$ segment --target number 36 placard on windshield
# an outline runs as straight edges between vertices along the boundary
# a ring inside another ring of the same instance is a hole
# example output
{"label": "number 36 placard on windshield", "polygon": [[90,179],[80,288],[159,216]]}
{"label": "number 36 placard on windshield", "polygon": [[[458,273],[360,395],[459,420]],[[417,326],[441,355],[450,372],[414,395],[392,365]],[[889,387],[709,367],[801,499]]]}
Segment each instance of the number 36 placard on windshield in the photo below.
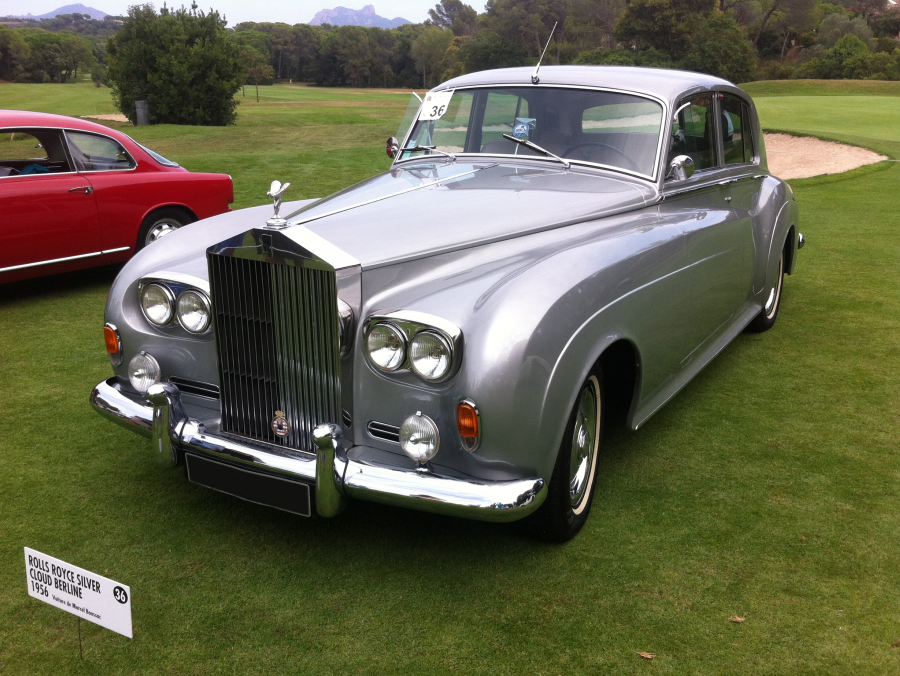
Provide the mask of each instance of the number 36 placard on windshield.
{"label": "number 36 placard on windshield", "polygon": [[446,111],[454,90],[452,90],[430,93],[425,96],[419,116],[419,120],[436,120],[443,116]]}

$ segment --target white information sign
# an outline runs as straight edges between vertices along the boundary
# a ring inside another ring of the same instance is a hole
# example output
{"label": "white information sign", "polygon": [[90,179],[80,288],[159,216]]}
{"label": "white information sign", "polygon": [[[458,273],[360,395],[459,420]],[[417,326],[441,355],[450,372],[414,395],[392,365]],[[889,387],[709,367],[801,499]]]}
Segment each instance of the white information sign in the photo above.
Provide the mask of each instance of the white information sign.
{"label": "white information sign", "polygon": [[436,120],[443,116],[446,111],[454,90],[449,90],[440,92],[427,94],[424,99],[419,116],[419,120]]}
{"label": "white information sign", "polygon": [[29,548],[24,547],[28,592],[30,596],[89,621],[126,636],[132,639],[131,596],[130,587]]}

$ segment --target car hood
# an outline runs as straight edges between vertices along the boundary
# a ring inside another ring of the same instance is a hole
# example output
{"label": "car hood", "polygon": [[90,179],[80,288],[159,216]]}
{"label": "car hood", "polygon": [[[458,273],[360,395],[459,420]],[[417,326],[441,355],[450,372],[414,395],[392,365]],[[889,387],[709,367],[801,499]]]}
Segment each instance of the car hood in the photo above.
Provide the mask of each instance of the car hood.
{"label": "car hood", "polygon": [[[312,231],[361,263],[363,268],[372,268],[492,242],[642,207],[656,199],[654,186],[616,173],[551,165],[542,167],[538,162],[465,164],[455,163],[405,164],[323,199],[284,203],[282,210],[289,222]],[[262,226],[272,214],[272,205],[244,209],[209,218],[174,232],[135,255],[119,275],[123,281],[163,270],[207,279],[206,248]]]}
{"label": "car hood", "polygon": [[441,163],[405,164],[300,209],[286,217],[289,223],[303,226],[359,260],[364,268],[376,267],[468,247],[592,219],[645,206],[657,197],[655,187],[627,176],[594,170],[533,163],[503,164],[469,164]]}

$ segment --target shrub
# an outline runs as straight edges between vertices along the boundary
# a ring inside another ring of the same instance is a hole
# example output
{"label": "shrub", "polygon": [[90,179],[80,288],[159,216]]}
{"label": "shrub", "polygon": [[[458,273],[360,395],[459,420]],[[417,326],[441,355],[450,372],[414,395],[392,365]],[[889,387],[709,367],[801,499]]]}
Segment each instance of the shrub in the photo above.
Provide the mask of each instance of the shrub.
{"label": "shrub", "polygon": [[700,21],[697,30],[692,34],[689,51],[681,63],[683,67],[717,76],[735,83],[752,81],[755,64],[755,54],[752,46],[735,20],[721,12],[716,11]]}
{"label": "shrub", "polygon": [[246,71],[240,56],[240,47],[228,38],[225,23],[214,10],[207,14],[198,12],[194,3],[191,10],[180,9],[172,13],[164,6],[158,15],[151,5],[132,6],[118,33],[108,40],[108,76],[115,104],[132,122],[136,121],[135,100],[150,101],[150,122],[156,124],[161,123],[220,126],[235,123],[237,102],[232,98],[242,84]]}

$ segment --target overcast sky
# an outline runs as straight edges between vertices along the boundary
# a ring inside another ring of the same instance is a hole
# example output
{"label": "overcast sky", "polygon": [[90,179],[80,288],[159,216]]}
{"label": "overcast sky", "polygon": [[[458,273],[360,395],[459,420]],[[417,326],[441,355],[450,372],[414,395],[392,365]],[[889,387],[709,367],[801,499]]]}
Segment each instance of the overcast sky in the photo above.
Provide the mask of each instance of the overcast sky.
{"label": "overcast sky", "polygon": [[[368,4],[373,4],[378,15],[388,18],[402,17],[412,22],[423,22],[427,17],[427,11],[435,5],[438,0],[362,0],[356,2],[348,2],[340,0],[296,0],[289,2],[282,0],[256,0],[249,2],[241,0],[197,0],[198,5],[205,10],[211,7],[225,15],[230,26],[243,21],[299,23],[309,22],[318,10],[342,6],[357,10]],[[74,4],[72,0],[0,0],[0,16],[8,15],[43,14],[68,4]],[[138,0],[73,0],[111,14],[125,14],[129,5],[139,4]],[[169,7],[189,6],[191,0],[168,0]],[[479,12],[484,11],[484,2],[478,0],[470,3]],[[162,1],[152,2],[157,8],[163,5]]]}

